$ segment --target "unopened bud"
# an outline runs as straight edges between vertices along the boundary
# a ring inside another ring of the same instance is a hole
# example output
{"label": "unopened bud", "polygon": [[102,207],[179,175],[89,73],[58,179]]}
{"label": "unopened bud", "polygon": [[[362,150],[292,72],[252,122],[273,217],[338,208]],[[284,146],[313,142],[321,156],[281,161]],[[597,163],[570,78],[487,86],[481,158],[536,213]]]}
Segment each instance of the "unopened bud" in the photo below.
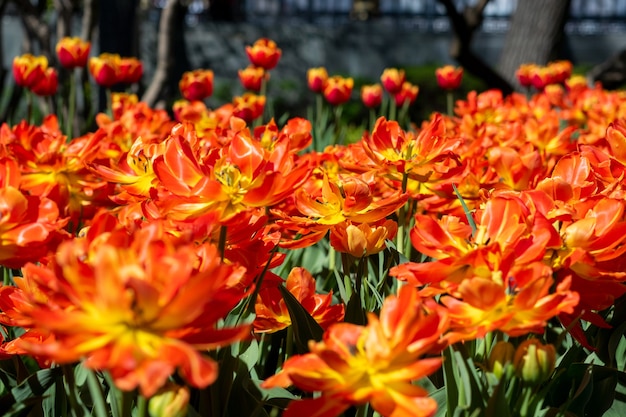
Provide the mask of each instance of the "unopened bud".
{"label": "unopened bud", "polygon": [[511,365],[513,363],[515,352],[514,346],[509,341],[500,341],[494,345],[488,359],[488,366],[490,371],[499,379],[501,378],[505,371],[506,367]]}
{"label": "unopened bud", "polygon": [[152,397],[150,399],[148,407],[149,411],[151,417],[183,417],[187,416],[187,410],[190,396],[188,388],[183,386],[179,386],[175,384],[167,384]]}
{"label": "unopened bud", "polygon": [[545,345],[541,344],[538,339],[530,339],[523,342],[516,350],[514,360],[514,365],[517,375],[524,381],[533,384],[539,383],[547,379],[554,369],[556,361],[556,354],[554,346],[549,344]]}

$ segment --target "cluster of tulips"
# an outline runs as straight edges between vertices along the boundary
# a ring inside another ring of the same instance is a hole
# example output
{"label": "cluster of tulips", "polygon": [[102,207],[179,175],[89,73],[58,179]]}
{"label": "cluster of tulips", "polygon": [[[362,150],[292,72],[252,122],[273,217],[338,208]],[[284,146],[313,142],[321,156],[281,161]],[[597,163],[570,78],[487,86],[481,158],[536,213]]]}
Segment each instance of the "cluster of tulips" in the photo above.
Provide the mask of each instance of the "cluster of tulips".
{"label": "cluster of tulips", "polygon": [[[533,94],[503,96],[500,91],[472,92],[456,101],[448,114],[433,113],[427,121],[406,121],[406,110],[419,94],[400,68],[387,68],[378,83],[362,86],[361,103],[378,114],[356,142],[342,144],[327,125],[342,123],[318,116],[329,108],[336,109],[352,99],[354,80],[312,67],[305,76],[309,88],[320,100],[311,120],[294,116],[281,125],[265,115],[267,83],[282,54],[274,41],[262,38],[246,49],[251,65],[238,73],[246,94],[212,110],[205,101],[213,92],[213,71],[204,68],[184,74],[172,114],[151,108],[130,93],[112,93],[108,112],[96,115],[97,130],[79,135],[63,134],[57,115],[0,126],[0,263],[4,272],[0,295],[0,403],[14,416],[32,407],[44,415],[149,416],[340,416],[476,416],[601,415],[609,409],[618,416],[626,404],[614,393],[624,385],[626,241],[626,94],[589,85],[564,62],[550,64],[550,82],[532,81]],[[95,81],[104,87],[140,80],[141,62],[104,54],[86,61],[90,46],[76,40],[61,40],[58,61],[69,68],[88,65]],[[42,58],[22,55],[14,60],[15,81],[37,94],[48,70]],[[451,97],[462,82],[463,69],[446,66],[432,76]],[[544,72],[520,69],[520,81],[541,78]],[[317,133],[329,131],[332,141],[322,146]]]}

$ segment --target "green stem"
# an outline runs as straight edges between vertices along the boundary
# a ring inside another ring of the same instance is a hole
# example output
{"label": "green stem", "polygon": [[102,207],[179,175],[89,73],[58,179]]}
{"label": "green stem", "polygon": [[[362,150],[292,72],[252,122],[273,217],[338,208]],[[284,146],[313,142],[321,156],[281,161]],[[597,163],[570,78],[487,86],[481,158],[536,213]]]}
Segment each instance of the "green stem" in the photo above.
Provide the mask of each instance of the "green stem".
{"label": "green stem", "polygon": [[528,414],[533,412],[530,406],[531,400],[533,394],[533,390],[529,387],[524,387],[522,390],[520,411],[519,412],[520,417],[527,417],[534,416],[534,414]]}
{"label": "green stem", "polygon": [[447,90],[447,114],[451,117],[453,116],[454,112],[454,102],[453,91],[449,90],[448,92]]}
{"label": "green stem", "polygon": [[394,98],[392,96],[389,101],[389,120],[396,120],[397,118],[397,106]]}
{"label": "green stem", "polygon": [[121,414],[122,417],[131,417],[132,415],[133,406],[134,398],[134,393],[129,391],[122,391],[122,395]]}
{"label": "green stem", "polygon": [[329,271],[333,272],[336,268],[336,253],[335,249],[331,246],[329,246]]}
{"label": "green stem", "polygon": [[73,137],[74,131],[73,133],[74,120],[75,116],[76,98],[76,80],[75,78],[76,74],[73,70],[70,76],[69,103],[68,116],[66,122],[66,141],[69,142]]}
{"label": "green stem", "polygon": [[267,95],[267,79],[264,77],[261,82],[261,86],[260,88],[259,95],[265,97],[265,105],[262,114],[253,121],[253,127],[257,127],[260,126],[265,118],[264,116],[271,113],[269,109],[270,105],[269,106],[269,101]]}
{"label": "green stem", "polygon": [[407,130],[411,129],[410,128],[410,120],[408,116],[408,112],[410,105],[410,100],[405,100],[402,105],[398,118],[398,123],[399,121],[400,126]]}
{"label": "green stem", "polygon": [[369,111],[369,128],[370,136],[374,128],[377,117],[377,114],[374,108],[370,108]]}
{"label": "green stem", "polygon": [[93,370],[88,370],[87,379],[88,384],[92,399],[94,403],[94,409],[96,417],[108,417],[109,413],[106,404],[101,384]]}
{"label": "green stem", "polygon": [[489,355],[494,339],[494,333],[492,332],[488,332],[483,339],[484,350],[484,354],[483,358],[486,359],[490,356]]}
{"label": "green stem", "polygon": [[223,225],[220,228],[219,240],[218,244],[218,248],[221,258],[222,261],[224,261],[225,255],[225,250],[227,238],[227,226]]}
{"label": "green stem", "polygon": [[72,415],[78,416],[81,415],[81,409],[79,405],[76,393],[76,387],[74,375],[74,369],[72,365],[62,365],[62,370],[64,377],[65,387],[68,397],[70,405],[72,411]]}
{"label": "green stem", "polygon": [[315,123],[320,127],[320,131],[322,130],[320,125],[322,121],[323,114],[323,96],[321,93],[317,93],[319,94],[316,94],[316,106]]}
{"label": "green stem", "polygon": [[25,89],[25,93],[27,97],[27,120],[29,125],[33,125],[33,93],[29,92],[31,91],[27,89]]}
{"label": "green stem", "polygon": [[367,268],[367,258],[363,256],[358,260],[357,267],[357,271],[355,281],[355,290],[357,295],[361,296],[362,280],[367,278],[366,270]]}
{"label": "green stem", "polygon": [[106,114],[110,116],[111,117],[113,117],[112,100],[112,92],[110,88],[106,88],[107,107]]}
{"label": "green stem", "polygon": [[341,118],[343,107],[342,105],[337,105],[339,106],[335,106],[334,110],[335,122],[335,136],[332,144],[334,145],[338,144],[342,144],[343,140],[342,135],[342,129]]}
{"label": "green stem", "polygon": [[326,129],[327,120],[324,116],[324,100],[322,94],[318,93],[316,96],[316,108],[314,118],[315,116],[315,125],[313,137],[313,150],[321,152],[326,145],[322,142],[322,138]]}
{"label": "green stem", "polygon": [[[138,410],[136,416],[139,417],[148,417],[148,405],[149,399],[140,394],[139,396],[138,394],[137,406]],[[214,414],[217,415],[219,414]]]}
{"label": "green stem", "polygon": [[[396,247],[398,251],[401,255],[405,254],[404,247],[405,249],[405,240],[406,218],[406,204],[401,206],[398,213],[398,230],[397,234]],[[408,182],[408,175],[406,172],[403,174],[401,187],[402,193],[406,193]]]}
{"label": "green stem", "polygon": [[5,286],[9,286],[14,285],[13,282],[13,276],[11,268],[4,266],[0,266],[3,272],[3,285]]}

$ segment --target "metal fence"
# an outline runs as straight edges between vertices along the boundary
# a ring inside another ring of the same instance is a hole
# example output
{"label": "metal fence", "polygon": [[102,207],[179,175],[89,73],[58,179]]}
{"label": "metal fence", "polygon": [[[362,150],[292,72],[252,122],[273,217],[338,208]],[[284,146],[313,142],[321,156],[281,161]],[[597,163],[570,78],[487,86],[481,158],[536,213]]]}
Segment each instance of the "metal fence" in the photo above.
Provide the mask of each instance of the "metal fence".
{"label": "metal fence", "polygon": [[[320,25],[333,25],[348,21],[354,17],[351,13],[353,0],[230,0],[236,10],[235,14],[241,20],[259,24],[274,24],[280,21],[308,22]],[[626,32],[626,0],[572,0],[567,31],[592,34],[606,32]],[[407,26],[420,30],[431,32],[444,32],[449,30],[449,23],[443,6],[436,0],[379,0],[379,15],[377,19],[385,20],[394,25]],[[518,0],[491,0],[484,11],[485,18],[481,30],[487,32],[504,32],[508,27],[509,18],[515,10]],[[193,0],[190,5],[190,13],[200,18],[205,12],[211,0]],[[455,0],[454,2],[459,10],[471,5],[476,4],[477,0]]]}

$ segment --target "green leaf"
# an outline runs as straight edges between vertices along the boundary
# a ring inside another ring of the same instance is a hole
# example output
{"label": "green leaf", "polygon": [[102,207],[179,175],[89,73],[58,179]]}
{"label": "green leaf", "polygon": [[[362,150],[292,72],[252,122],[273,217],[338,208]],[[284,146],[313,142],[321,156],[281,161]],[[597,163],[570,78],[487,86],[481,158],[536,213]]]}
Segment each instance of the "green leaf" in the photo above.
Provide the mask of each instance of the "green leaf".
{"label": "green leaf", "polygon": [[507,388],[508,378],[504,375],[494,389],[487,403],[485,417],[511,417],[511,411],[510,400],[507,396]]}
{"label": "green leaf", "polygon": [[300,303],[282,284],[279,288],[280,290],[291,319],[293,328],[293,332],[297,348],[300,353],[308,352],[308,340],[321,341],[324,333],[322,328],[304,308]]}
{"label": "green leaf", "polygon": [[360,325],[365,325],[367,321],[367,317],[362,305],[361,301],[361,297],[355,292],[353,292],[346,306],[344,322]]}
{"label": "green leaf", "polygon": [[234,354],[245,364],[249,372],[259,363],[260,355],[259,348],[259,344],[256,340],[252,340],[247,342],[240,342],[238,345],[238,352]]}
{"label": "green leaf", "polygon": [[477,228],[474,220],[471,213],[464,200],[457,188],[455,184],[452,184],[453,189],[456,195],[460,202],[472,231],[472,236],[474,236],[476,232]]}
{"label": "green leaf", "polygon": [[20,384],[12,389],[10,392],[0,397],[0,410],[6,410],[3,416],[8,417],[12,417],[21,415],[43,400],[43,396],[46,392],[55,382],[60,383],[62,372],[60,366],[55,368],[43,369],[38,371],[30,376]]}
{"label": "green leaf", "polygon": [[612,409],[616,393],[616,388],[620,372],[615,369],[603,366],[583,363],[575,363],[568,366],[565,372],[560,372],[553,382],[550,390],[547,395],[546,402],[550,405],[573,413],[580,416],[591,417],[602,417],[607,410]]}
{"label": "green leaf", "polygon": [[624,369],[626,362],[626,337],[623,336],[626,332],[626,322],[625,322],[615,328],[610,337],[608,344],[608,352],[610,359],[609,365],[615,366],[619,369]]}
{"label": "green leaf", "polygon": [[446,405],[447,411],[446,415],[449,417],[453,416],[454,410],[458,409],[459,401],[459,394],[456,376],[454,370],[456,368],[452,347],[448,347],[444,352],[443,370],[444,376],[444,387],[446,395]]}
{"label": "green leaf", "polygon": [[434,417],[446,417],[448,412],[447,407],[447,394],[446,387],[444,386],[432,392],[428,395],[433,398],[437,403],[437,411]]}

